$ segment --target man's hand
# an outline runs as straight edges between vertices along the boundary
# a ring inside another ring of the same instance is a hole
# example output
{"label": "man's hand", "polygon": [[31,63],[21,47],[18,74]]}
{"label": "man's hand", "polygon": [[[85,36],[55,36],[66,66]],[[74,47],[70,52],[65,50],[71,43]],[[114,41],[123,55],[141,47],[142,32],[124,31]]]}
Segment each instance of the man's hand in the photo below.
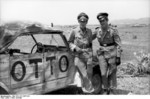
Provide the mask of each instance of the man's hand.
{"label": "man's hand", "polygon": [[122,50],[121,46],[117,46],[117,50],[120,52],[123,52],[123,48]]}
{"label": "man's hand", "polygon": [[78,53],[82,53],[83,52],[82,49],[77,46],[76,45],[75,49]]}
{"label": "man's hand", "polygon": [[73,52],[75,50],[76,46],[76,45],[72,43],[68,44],[70,45],[70,48]]}
{"label": "man's hand", "polygon": [[100,47],[99,50],[102,51],[110,51],[105,47]]}
{"label": "man's hand", "polygon": [[83,52],[88,52],[88,49],[82,49]]}
{"label": "man's hand", "polygon": [[75,45],[76,44],[70,43],[69,46],[70,44],[70,49],[73,51],[75,51],[79,53],[83,52],[82,49]]}

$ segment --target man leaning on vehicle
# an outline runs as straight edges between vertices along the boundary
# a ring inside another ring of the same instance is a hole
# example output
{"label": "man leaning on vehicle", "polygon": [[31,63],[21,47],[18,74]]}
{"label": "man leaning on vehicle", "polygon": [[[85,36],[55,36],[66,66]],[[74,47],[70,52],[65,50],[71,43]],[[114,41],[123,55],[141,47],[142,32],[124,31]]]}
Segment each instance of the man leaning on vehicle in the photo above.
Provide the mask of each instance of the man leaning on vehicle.
{"label": "man leaning on vehicle", "polygon": [[116,75],[117,69],[117,65],[121,64],[120,63],[120,54],[121,44],[121,40],[118,33],[117,29],[116,29],[111,26],[109,26],[108,21],[109,21],[108,17],[108,13],[99,13],[97,16],[97,18],[100,24],[100,27],[95,30],[93,36],[93,41],[96,37],[98,41],[100,46],[99,47],[98,51],[97,49],[97,54],[99,62],[100,69],[102,77],[103,93],[104,94],[112,94],[114,93],[114,89],[116,89],[117,85]]}
{"label": "man leaning on vehicle", "polygon": [[82,88],[85,93],[90,93],[94,91],[94,88],[93,88],[91,80],[92,76],[92,32],[90,28],[89,30],[86,26],[88,22],[89,17],[88,16],[86,13],[83,12],[81,13],[77,16],[78,24],[79,22],[79,27],[78,27],[75,29],[73,29],[69,38],[70,49],[71,48],[75,53],[75,57],[76,55],[74,62],[75,60],[75,64],[78,70],[83,82],[82,85],[83,88]]}

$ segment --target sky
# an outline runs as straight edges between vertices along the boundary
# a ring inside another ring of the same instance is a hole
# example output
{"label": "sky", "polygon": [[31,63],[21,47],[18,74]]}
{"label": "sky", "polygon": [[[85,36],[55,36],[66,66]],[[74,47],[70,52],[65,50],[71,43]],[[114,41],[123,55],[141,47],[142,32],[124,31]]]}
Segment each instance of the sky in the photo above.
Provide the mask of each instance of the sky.
{"label": "sky", "polygon": [[77,16],[80,12],[84,12],[89,15],[89,19],[88,24],[98,24],[98,19],[97,21],[96,17],[99,12],[105,12],[109,13],[109,19],[110,21],[114,20],[127,19],[136,19],[141,18],[150,17],[150,0],[0,0],[0,20],[5,22],[14,21],[26,21],[37,22],[49,25],[52,23],[58,25],[69,25],[78,24],[77,17]]}

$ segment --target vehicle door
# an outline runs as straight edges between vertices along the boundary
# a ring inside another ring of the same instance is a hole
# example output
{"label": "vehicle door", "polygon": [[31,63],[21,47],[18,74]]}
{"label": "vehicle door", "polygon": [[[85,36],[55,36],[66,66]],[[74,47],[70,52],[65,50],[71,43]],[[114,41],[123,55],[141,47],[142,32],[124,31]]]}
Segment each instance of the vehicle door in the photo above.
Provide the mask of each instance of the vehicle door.
{"label": "vehicle door", "polygon": [[10,64],[11,84],[11,88],[14,89],[14,93],[25,93],[23,94],[31,93],[35,93],[37,91],[41,90],[42,87],[43,86],[39,84],[42,82],[43,76],[42,72],[43,70],[43,53],[31,53],[31,50],[35,43],[31,37],[32,36],[20,36],[22,37],[18,37],[9,48],[10,49],[16,49],[20,51],[18,52],[13,51],[11,55],[10,56]]}
{"label": "vehicle door", "polygon": [[42,44],[44,49],[43,52],[43,70],[42,72],[43,76],[42,83],[43,81],[42,86],[43,93],[55,90],[56,89],[58,89],[57,84],[58,74],[57,67],[58,69],[57,61],[56,50],[56,46],[51,44],[51,42],[53,42],[51,35],[52,36],[51,34],[41,34],[33,36],[37,39],[36,40]]}
{"label": "vehicle door", "polygon": [[[45,76],[47,84],[45,88],[47,88],[48,89],[53,87],[55,89],[63,87],[67,85],[72,82],[75,69],[74,64],[73,66],[74,62],[73,59],[74,59],[71,53],[66,44],[66,43],[60,34],[52,34],[46,37],[50,37],[49,45],[52,46],[49,49],[49,51],[44,53],[44,57],[46,61],[45,68],[46,66],[45,71]],[[49,40],[44,40],[47,41]]]}

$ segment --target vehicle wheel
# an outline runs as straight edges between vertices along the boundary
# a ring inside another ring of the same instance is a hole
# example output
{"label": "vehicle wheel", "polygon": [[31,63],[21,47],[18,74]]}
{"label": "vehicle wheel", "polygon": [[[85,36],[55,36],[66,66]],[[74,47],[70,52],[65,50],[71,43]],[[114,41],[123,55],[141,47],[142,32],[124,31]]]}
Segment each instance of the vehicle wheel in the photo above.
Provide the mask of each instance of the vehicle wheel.
{"label": "vehicle wheel", "polygon": [[96,72],[93,74],[92,81],[92,82],[94,89],[93,95],[94,94],[99,94],[102,89],[102,83],[100,73]]}
{"label": "vehicle wheel", "polygon": [[9,93],[4,89],[5,88],[0,87],[0,95],[7,94]]}

